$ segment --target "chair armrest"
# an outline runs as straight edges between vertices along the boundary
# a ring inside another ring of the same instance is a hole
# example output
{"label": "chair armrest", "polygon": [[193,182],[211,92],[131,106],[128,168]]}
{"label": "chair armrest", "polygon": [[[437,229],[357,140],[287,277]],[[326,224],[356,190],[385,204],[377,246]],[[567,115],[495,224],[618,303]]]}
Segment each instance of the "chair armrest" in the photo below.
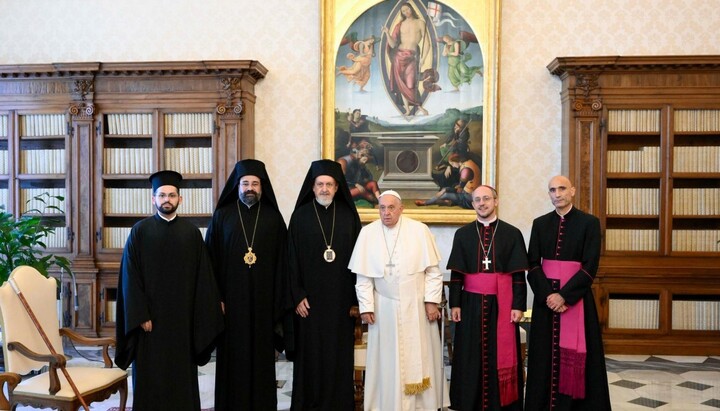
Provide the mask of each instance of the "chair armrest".
{"label": "chair armrest", "polygon": [[21,343],[17,342],[7,342],[7,349],[11,351],[15,350],[24,356],[33,360],[43,362],[48,362],[49,368],[48,372],[49,374],[49,394],[54,395],[61,389],[60,381],[57,374],[57,368],[64,368],[66,365],[66,359],[64,355],[60,354],[41,354],[33,351]]}
{"label": "chair armrest", "polygon": [[69,338],[74,342],[88,346],[97,346],[102,347],[103,360],[105,368],[112,368],[113,363],[109,355],[109,346],[115,346],[116,342],[114,338],[110,337],[92,338],[83,336],[68,328],[61,328],[59,332],[61,336],[65,336]]}
{"label": "chair armrest", "polygon": [[21,380],[21,376],[19,374],[10,372],[2,372],[0,375],[0,409],[6,410],[10,410],[10,405],[5,395],[3,387],[4,384],[7,384],[8,388],[8,393],[12,393]]}
{"label": "chair armrest", "polygon": [[109,337],[100,337],[96,338],[90,337],[86,337],[79,334],[73,330],[68,328],[61,328],[59,332],[61,336],[66,336],[75,342],[85,345],[104,346],[102,345],[115,346],[115,338]]}
{"label": "chair armrest", "polygon": [[61,354],[44,354],[38,353],[30,349],[23,344],[19,342],[8,342],[7,345],[8,350],[12,351],[14,350],[18,352],[24,356],[33,360],[43,362],[48,362],[50,367],[62,367],[66,365],[66,358]]}

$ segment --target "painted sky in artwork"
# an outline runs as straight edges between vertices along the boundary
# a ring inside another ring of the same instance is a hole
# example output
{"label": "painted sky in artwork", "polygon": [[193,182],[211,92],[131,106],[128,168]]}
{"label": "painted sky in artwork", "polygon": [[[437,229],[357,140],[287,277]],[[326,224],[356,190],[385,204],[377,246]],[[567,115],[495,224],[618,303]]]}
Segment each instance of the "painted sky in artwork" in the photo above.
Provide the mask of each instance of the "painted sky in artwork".
{"label": "painted sky in artwork", "polygon": [[[397,110],[390,98],[384,82],[380,59],[384,56],[382,27],[388,25],[394,15],[393,10],[399,2],[384,1],[370,8],[355,20],[347,30],[344,37],[352,40],[338,48],[336,58],[336,73],[339,66],[350,66],[353,62],[347,59],[347,53],[357,53],[351,47],[354,41],[364,40],[373,36],[377,39],[374,48],[375,55],[370,63],[370,78],[362,92],[359,85],[348,81],[344,75],[337,75],[335,81],[335,101],[336,109],[342,112],[351,111],[356,108],[360,108],[363,114],[393,125],[419,125],[433,121],[434,117],[442,115],[447,108],[465,109],[482,106],[483,86],[483,77],[475,75],[470,84],[462,84],[456,92],[448,77],[448,58],[441,55],[444,43],[435,41],[434,50],[438,63],[439,80],[436,84],[442,89],[431,93],[424,102],[424,108],[429,112],[428,116],[417,115],[405,117]],[[446,34],[458,39],[462,32],[473,33],[480,28],[471,27],[465,19],[454,10],[443,3],[414,0],[415,4],[424,11],[440,5],[441,13],[436,15],[433,26],[439,40]],[[473,57],[465,63],[469,66],[483,66],[481,50],[478,43],[468,42],[464,53],[468,53]],[[431,21],[433,18],[424,13],[421,18]]]}

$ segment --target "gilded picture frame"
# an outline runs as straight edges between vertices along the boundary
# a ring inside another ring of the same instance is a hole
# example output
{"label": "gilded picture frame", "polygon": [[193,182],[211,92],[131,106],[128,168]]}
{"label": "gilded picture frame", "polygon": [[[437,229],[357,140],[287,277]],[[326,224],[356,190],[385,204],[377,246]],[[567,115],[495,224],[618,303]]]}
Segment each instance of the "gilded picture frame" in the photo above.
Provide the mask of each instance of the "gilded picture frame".
{"label": "gilded picture frame", "polygon": [[474,214],[470,202],[471,189],[479,184],[495,185],[496,173],[500,0],[371,0],[360,2],[349,0],[321,0],[322,157],[341,162],[363,223],[378,218],[376,193],[389,189],[397,190],[402,197],[406,215],[430,224],[462,224],[472,221]]}

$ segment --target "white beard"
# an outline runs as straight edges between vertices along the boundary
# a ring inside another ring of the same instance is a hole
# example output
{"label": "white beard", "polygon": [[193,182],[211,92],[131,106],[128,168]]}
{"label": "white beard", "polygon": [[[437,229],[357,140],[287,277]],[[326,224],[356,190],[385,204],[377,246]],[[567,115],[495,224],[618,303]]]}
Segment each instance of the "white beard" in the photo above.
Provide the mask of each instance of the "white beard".
{"label": "white beard", "polygon": [[327,200],[322,198],[316,197],[316,201],[321,205],[325,207],[327,207],[332,204],[332,199]]}

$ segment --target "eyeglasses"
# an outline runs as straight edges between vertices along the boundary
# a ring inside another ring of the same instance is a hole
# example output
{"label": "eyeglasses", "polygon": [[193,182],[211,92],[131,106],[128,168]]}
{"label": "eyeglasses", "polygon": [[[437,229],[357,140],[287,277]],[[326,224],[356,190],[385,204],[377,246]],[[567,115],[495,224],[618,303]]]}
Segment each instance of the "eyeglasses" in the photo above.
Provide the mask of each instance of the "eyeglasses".
{"label": "eyeglasses", "polygon": [[494,200],[494,197],[488,196],[484,196],[482,197],[474,197],[472,201],[477,203],[484,202],[488,202]]}
{"label": "eyeglasses", "polygon": [[155,195],[155,197],[161,200],[163,200],[167,198],[171,200],[174,200],[178,198],[180,196],[176,193],[168,193],[170,194],[163,193],[159,193]]}

